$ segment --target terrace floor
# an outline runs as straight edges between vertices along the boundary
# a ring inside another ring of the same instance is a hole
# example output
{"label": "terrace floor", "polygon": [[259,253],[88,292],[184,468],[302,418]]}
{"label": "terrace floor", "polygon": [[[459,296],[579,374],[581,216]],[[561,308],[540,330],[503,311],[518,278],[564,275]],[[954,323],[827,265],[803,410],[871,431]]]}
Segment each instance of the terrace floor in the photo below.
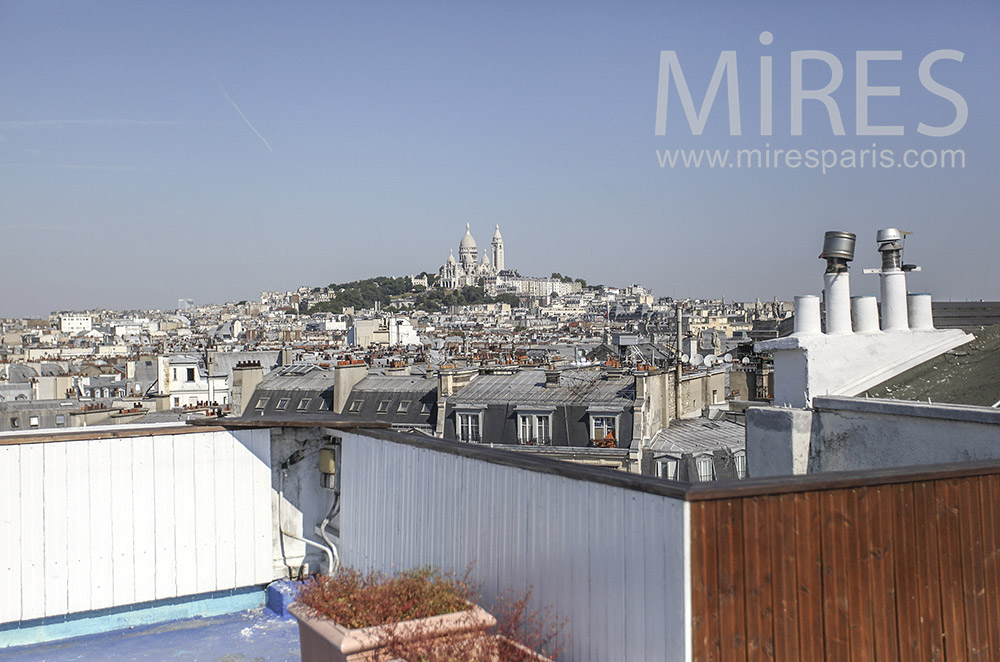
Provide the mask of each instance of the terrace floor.
{"label": "terrace floor", "polygon": [[298,627],[294,618],[278,616],[265,607],[248,611],[216,617],[187,619],[161,624],[22,647],[0,649],[0,661],[35,662],[60,662],[97,660],[105,662],[180,660],[202,662],[300,662]]}

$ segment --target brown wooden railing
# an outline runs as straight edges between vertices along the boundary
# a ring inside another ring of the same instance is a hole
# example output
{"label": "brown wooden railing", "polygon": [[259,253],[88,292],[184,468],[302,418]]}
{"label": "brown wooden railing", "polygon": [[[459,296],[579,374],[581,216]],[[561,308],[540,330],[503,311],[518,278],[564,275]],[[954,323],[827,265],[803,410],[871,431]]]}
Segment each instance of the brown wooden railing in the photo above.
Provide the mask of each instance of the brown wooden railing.
{"label": "brown wooden railing", "polygon": [[935,468],[890,474],[793,480],[785,487],[753,480],[744,487],[690,489],[693,660],[701,661],[760,660],[816,662],[1000,660],[1000,469],[994,462],[955,468]]}

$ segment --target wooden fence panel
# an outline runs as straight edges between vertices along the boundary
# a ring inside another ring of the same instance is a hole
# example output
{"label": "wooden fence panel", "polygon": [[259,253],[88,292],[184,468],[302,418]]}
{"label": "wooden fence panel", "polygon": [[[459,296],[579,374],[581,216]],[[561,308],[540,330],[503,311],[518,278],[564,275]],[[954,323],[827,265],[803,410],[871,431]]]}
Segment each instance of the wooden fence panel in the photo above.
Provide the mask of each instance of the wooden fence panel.
{"label": "wooden fence panel", "polygon": [[[984,563],[984,585],[987,613],[1000,615],[1000,476],[985,476],[978,479],[982,512]],[[1000,657],[1000,618],[993,618],[987,624],[990,646],[990,657],[995,658]]]}
{"label": "wooden fence panel", "polygon": [[746,584],[747,662],[757,662],[774,659],[773,598],[772,565],[771,561],[773,534],[769,529],[772,522],[770,503],[773,497],[758,497],[743,500],[743,518],[746,529],[744,557],[746,561],[747,577]]}
{"label": "wooden fence panel", "polygon": [[899,660],[930,660],[948,662],[1000,659],[1000,476],[994,474],[915,479],[885,484],[816,487],[783,494],[713,495],[691,505],[693,660],[876,662]]}
{"label": "wooden fence panel", "polygon": [[[796,662],[800,659],[799,644],[799,609],[798,554],[795,509],[795,502],[797,495],[782,495],[774,497],[770,520],[774,524],[769,532],[773,541],[771,560],[774,609],[773,623],[774,633],[774,658],[776,662]],[[780,516],[784,513],[791,513],[792,517]]]}

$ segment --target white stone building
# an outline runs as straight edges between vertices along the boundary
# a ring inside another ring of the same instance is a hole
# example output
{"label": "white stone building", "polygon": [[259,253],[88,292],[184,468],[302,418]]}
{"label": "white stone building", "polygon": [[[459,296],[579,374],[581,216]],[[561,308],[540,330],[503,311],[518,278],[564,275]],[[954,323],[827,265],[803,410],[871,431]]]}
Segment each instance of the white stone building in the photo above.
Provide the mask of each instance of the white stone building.
{"label": "white stone building", "polygon": [[492,240],[490,254],[484,252],[481,262],[479,259],[477,243],[471,234],[469,223],[467,229],[460,242],[458,260],[455,259],[453,252],[450,253],[447,262],[439,270],[438,286],[447,289],[457,289],[478,285],[481,279],[492,278],[505,269],[504,249],[502,237],[497,224]]}

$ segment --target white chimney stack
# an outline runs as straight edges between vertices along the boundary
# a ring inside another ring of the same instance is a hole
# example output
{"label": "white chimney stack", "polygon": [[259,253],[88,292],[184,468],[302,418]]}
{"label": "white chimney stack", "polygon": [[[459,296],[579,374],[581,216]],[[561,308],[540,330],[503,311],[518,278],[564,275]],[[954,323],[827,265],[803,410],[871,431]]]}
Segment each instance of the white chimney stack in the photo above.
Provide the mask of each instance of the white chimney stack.
{"label": "white chimney stack", "polygon": [[881,327],[883,331],[901,331],[909,329],[906,292],[906,278],[902,262],[902,247],[903,233],[894,228],[879,230],[876,238],[882,258],[882,266],[879,272],[881,280],[880,284],[882,323]]}
{"label": "white chimney stack", "polygon": [[909,328],[912,330],[934,330],[931,295],[927,293],[909,294],[907,298]]}
{"label": "white chimney stack", "polygon": [[852,297],[852,309],[854,324],[853,326],[855,333],[864,334],[877,333],[879,329],[878,311],[876,298],[871,295],[864,295]]}
{"label": "white chimney stack", "polygon": [[820,310],[820,301],[818,296],[814,295],[801,295],[795,296],[794,323],[794,336],[817,335],[821,333]]}
{"label": "white chimney stack", "polygon": [[856,235],[849,232],[829,231],[825,233],[823,251],[819,257],[827,260],[827,266],[824,277],[826,304],[826,333],[834,335],[852,334],[850,284],[849,279],[848,262],[853,260]]}
{"label": "white chimney stack", "polygon": [[[883,267],[864,271],[880,274],[882,295],[880,331],[878,304],[874,296],[850,297],[848,264],[854,257],[855,235],[847,232],[826,232],[821,256],[827,263],[825,275],[826,329],[821,333],[819,297],[813,296],[795,296],[794,333],[790,336],[755,342],[755,351],[772,355],[774,366],[774,404],[809,408],[815,396],[830,395],[855,396],[921,363],[972,340],[972,336],[956,329],[934,330],[930,294],[906,294],[906,272],[920,270],[916,266],[902,263],[903,233],[896,229],[883,229],[876,234]],[[906,331],[911,329],[915,332],[886,334],[881,331]]]}

